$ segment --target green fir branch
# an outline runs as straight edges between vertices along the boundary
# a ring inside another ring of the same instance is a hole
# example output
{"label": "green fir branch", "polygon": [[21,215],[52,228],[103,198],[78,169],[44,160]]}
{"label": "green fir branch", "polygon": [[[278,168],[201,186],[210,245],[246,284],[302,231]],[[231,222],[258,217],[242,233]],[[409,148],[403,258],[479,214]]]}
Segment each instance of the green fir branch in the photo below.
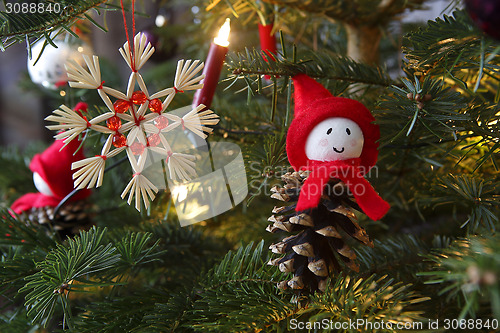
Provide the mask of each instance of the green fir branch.
{"label": "green fir branch", "polygon": [[54,313],[56,304],[60,304],[63,309],[65,322],[70,329],[72,327],[71,314],[68,295],[70,291],[77,291],[82,289],[77,282],[88,283],[88,274],[108,269],[119,262],[120,258],[112,244],[103,245],[102,239],[106,230],[94,228],[87,232],[81,232],[79,237],[69,240],[67,245],[59,245],[47,255],[44,261],[37,264],[38,272],[26,278],[27,283],[19,292],[28,292],[25,304],[28,310],[28,316],[36,323],[46,326]]}
{"label": "green fir branch", "polygon": [[486,319],[489,315],[500,321],[500,283],[498,277],[500,273],[500,259],[498,255],[500,251],[500,236],[496,234],[491,236],[474,236],[469,239],[457,240],[447,249],[436,251],[429,258],[434,264],[434,270],[419,274],[427,278],[427,284],[436,284],[442,287],[440,295],[447,295],[447,301],[456,300],[462,308],[459,319],[467,317],[474,318],[481,317]]}
{"label": "green fir branch", "polygon": [[[121,262],[114,268],[104,271],[100,278],[111,279],[120,273],[120,281],[128,281],[126,288],[120,285],[113,287],[110,291],[94,295],[91,303],[87,302],[81,305],[79,315],[74,317],[74,330],[80,332],[104,332],[155,331],[145,318],[156,311],[155,309],[167,300],[172,303],[176,295],[186,296],[181,291],[196,283],[195,278],[219,255],[222,244],[212,237],[207,237],[202,234],[200,228],[186,227],[182,228],[177,224],[162,222],[145,221],[139,225],[128,228],[130,233],[122,237],[123,229],[110,230],[106,236],[123,255]],[[127,245],[128,240],[133,241],[137,246]],[[151,244],[155,246],[154,250],[150,249]],[[144,253],[150,253],[145,258]],[[130,232],[132,230],[141,232]],[[158,239],[157,243],[152,241]]]}
{"label": "green fir branch", "polygon": [[39,225],[34,225],[30,222],[26,221],[22,218],[14,218],[8,210],[0,210],[0,246],[22,246],[24,251],[34,250],[35,249],[44,251],[48,251],[56,245],[56,238],[55,234],[44,228]]}
{"label": "green fir branch", "polygon": [[33,325],[27,320],[26,311],[21,308],[14,311],[6,311],[0,315],[0,332],[5,333],[33,332],[41,331],[43,328],[39,325]]}
{"label": "green fir branch", "polygon": [[391,143],[404,139],[412,134],[417,137],[431,135],[432,140],[446,140],[451,137],[457,140],[457,134],[467,128],[470,117],[465,111],[467,106],[463,97],[457,92],[445,86],[444,81],[425,77],[422,84],[418,78],[411,80],[403,78],[404,88],[393,86],[389,88],[390,93],[382,98],[377,111],[380,113],[379,125],[392,127],[396,132],[388,133],[382,138],[382,142]]}
{"label": "green fir branch", "polygon": [[260,242],[253,250],[253,244],[242,247],[234,254],[230,251],[221,262],[201,277],[196,286],[191,290],[182,291],[171,296],[168,302],[158,304],[155,313],[146,318],[153,328],[168,331],[176,329],[186,330],[192,328],[198,331],[244,331],[261,329],[283,320],[295,311],[296,306],[279,297],[279,292],[275,285],[282,273],[272,267],[266,265],[262,257],[263,253],[264,243]]}
{"label": "green fir branch", "polygon": [[422,255],[428,254],[430,250],[430,246],[412,235],[402,235],[400,236],[391,237],[381,240],[374,240],[374,247],[359,246],[355,248],[357,259],[360,265],[360,276],[365,277],[375,274],[379,276],[386,274],[399,280],[410,278],[414,278],[417,272],[422,270],[424,266]]}
{"label": "green fir branch", "polygon": [[255,49],[251,51],[247,49],[245,53],[235,53],[228,56],[227,62],[230,71],[234,74],[233,79],[237,79],[241,75],[257,75],[286,76],[290,77],[303,73],[315,78],[336,81],[342,81],[348,83],[360,83],[379,86],[389,86],[394,83],[386,72],[381,68],[358,63],[348,58],[340,56],[333,56],[329,54],[321,52],[306,52],[297,56],[297,60],[283,58],[279,57],[272,59]]}
{"label": "green fir branch", "polygon": [[97,8],[104,4],[107,0],[79,0],[75,1],[69,0],[61,1],[49,1],[43,2],[46,9],[49,3],[54,10],[56,3],[62,11],[58,12],[45,10],[43,12],[29,13],[14,13],[0,12],[0,40],[4,50],[15,43],[20,42],[26,42],[28,51],[31,55],[31,47],[33,43],[45,37],[45,42],[44,47],[48,44],[53,44],[52,39],[61,33],[68,30],[78,20],[83,18],[90,9]]}
{"label": "green fir branch", "polygon": [[[487,56],[497,53],[495,44],[490,41],[488,41],[486,46],[482,45],[481,31],[479,31],[470,18],[463,10],[456,10],[452,16],[444,15],[443,18],[438,18],[434,21],[429,21],[427,27],[419,29],[405,36],[405,46],[403,49],[409,62],[407,69],[413,72],[418,72],[428,74],[446,74],[451,75],[459,72],[463,69],[467,69],[474,68],[478,69],[480,55],[486,53]],[[484,65],[479,68],[492,70],[496,72],[499,68],[495,64],[495,62],[482,64]]]}
{"label": "green fir branch", "polygon": [[[368,325],[380,321],[382,317],[385,322],[393,322],[408,323],[424,320],[422,311],[414,310],[414,305],[431,299],[427,297],[421,297],[411,290],[411,286],[400,282],[394,283],[394,279],[388,279],[386,275],[379,278],[373,275],[365,279],[355,279],[348,277],[338,276],[331,281],[324,293],[314,295],[306,308],[301,311],[301,315],[309,317],[308,321],[313,325],[326,319],[330,322],[356,322]],[[375,331],[368,326],[354,327],[354,329],[350,327],[344,330],[346,332]],[[385,327],[383,332],[399,332],[395,325]]]}
{"label": "green fir branch", "polygon": [[467,214],[467,219],[461,225],[462,228],[466,226],[468,233],[476,233],[482,228],[486,228],[494,232],[498,224],[498,217],[500,213],[500,185],[498,181],[493,179],[487,180],[483,179],[479,176],[461,175],[450,175],[440,178],[438,183],[433,186],[432,192],[432,196],[424,198],[423,202],[437,207],[443,205],[458,207],[463,207],[463,211]]}
{"label": "green fir branch", "polygon": [[246,205],[250,205],[253,200],[254,199],[261,194],[263,188],[273,182],[272,179],[275,179],[281,176],[287,170],[283,170],[283,165],[287,163],[286,150],[286,132],[282,132],[275,135],[267,136],[264,141],[264,144],[260,143],[255,145],[248,155],[247,159],[249,164],[248,169],[252,171],[249,182],[256,191],[251,193]]}
{"label": "green fir branch", "polygon": [[73,328],[73,322],[69,294],[73,292],[88,292],[100,287],[123,285],[121,281],[116,282],[115,277],[123,274],[131,267],[142,261],[146,262],[150,259],[150,255],[156,244],[146,249],[146,244],[150,238],[151,234],[136,234],[132,233],[125,236],[117,244],[107,243],[105,237],[107,229],[99,229],[94,227],[90,230],[82,232],[72,239],[68,239],[67,243],[57,245],[55,249],[51,250],[44,259],[36,264],[37,272],[30,276],[26,277],[26,285],[18,292],[27,293],[25,304],[28,310],[28,315],[32,322],[47,326],[56,311],[56,307],[60,306],[64,316],[63,327]]}
{"label": "green fir branch", "polygon": [[3,147],[0,148],[0,163],[1,167],[0,178],[0,195],[4,200],[4,202],[0,203],[0,207],[7,208],[5,207],[23,194],[35,191],[35,188],[33,184],[33,176],[28,167],[30,159],[34,154],[42,149],[42,145],[38,144],[32,145],[22,150],[13,146]]}
{"label": "green fir branch", "polygon": [[95,301],[82,308],[82,314],[75,318],[75,332],[84,333],[93,333],[98,332],[102,333],[123,332],[148,332],[148,325],[143,320],[145,315],[154,311],[155,304],[162,302],[169,296],[151,289],[143,288],[140,292],[127,296],[110,297],[99,301]]}
{"label": "green fir branch", "polygon": [[37,272],[36,262],[44,259],[44,253],[41,251],[23,252],[20,247],[16,248],[12,247],[4,252],[0,258],[0,298],[6,301],[6,304],[10,304],[14,302],[18,296],[17,291],[25,285],[25,278]]}

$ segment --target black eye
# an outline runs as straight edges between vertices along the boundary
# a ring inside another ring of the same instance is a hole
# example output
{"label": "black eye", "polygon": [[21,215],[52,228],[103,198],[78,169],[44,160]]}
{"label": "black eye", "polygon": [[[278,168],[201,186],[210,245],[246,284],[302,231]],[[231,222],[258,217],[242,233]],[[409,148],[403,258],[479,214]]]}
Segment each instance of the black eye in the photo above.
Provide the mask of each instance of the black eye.
{"label": "black eye", "polygon": [[351,132],[349,128],[346,128],[346,131],[349,136],[351,133]]}
{"label": "black eye", "polygon": [[332,128],[329,128],[327,131],[327,135],[330,135],[332,131]]}

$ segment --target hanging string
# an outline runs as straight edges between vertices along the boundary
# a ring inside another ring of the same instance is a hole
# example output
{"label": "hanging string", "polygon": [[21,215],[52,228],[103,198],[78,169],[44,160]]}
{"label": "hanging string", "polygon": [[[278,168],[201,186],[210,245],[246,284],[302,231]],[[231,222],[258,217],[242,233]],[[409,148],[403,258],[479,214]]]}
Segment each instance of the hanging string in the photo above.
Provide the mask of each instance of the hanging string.
{"label": "hanging string", "polygon": [[[135,24],[136,26],[135,19],[135,0],[132,0],[132,29],[133,35],[135,38],[135,33],[136,29]],[[134,69],[135,67],[135,62],[134,64]],[[135,48],[135,45],[134,46]]]}
{"label": "hanging string", "polygon": [[[123,0],[120,0],[125,31],[129,49],[131,56],[131,69],[135,72],[136,72],[135,65],[135,58],[134,54],[132,50],[133,49],[133,47],[135,51],[135,46],[134,44],[132,49],[132,45],[135,42],[132,39],[132,43],[130,41],[127,24],[124,7]],[[134,16],[135,10],[135,0],[131,0],[132,6],[132,36],[135,37],[135,14]]]}

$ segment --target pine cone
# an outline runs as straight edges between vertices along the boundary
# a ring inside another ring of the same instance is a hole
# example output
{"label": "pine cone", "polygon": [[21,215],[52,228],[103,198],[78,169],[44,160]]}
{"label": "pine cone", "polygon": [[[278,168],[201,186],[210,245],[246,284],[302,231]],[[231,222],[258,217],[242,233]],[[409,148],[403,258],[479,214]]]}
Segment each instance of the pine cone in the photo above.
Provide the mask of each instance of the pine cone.
{"label": "pine cone", "polygon": [[30,211],[23,212],[21,215],[22,218],[27,219],[29,223],[42,225],[59,233],[59,234],[63,239],[68,236],[74,236],[81,230],[88,230],[94,225],[92,224],[89,212],[92,205],[85,200],[81,200],[73,202],[68,202],[61,207],[55,219],[53,219],[55,208],[49,206],[37,208],[33,207]]}
{"label": "pine cone", "polygon": [[295,209],[301,188],[309,172],[303,171],[299,172],[288,172],[281,177],[284,183],[283,187],[276,186],[271,189],[273,193],[270,197],[292,203],[288,206],[274,207],[273,214],[268,220],[273,223],[265,229],[272,233],[282,231],[294,234],[269,247],[271,251],[285,256],[270,260],[268,264],[276,266],[283,272],[294,272],[294,277],[289,280],[281,281],[277,286],[282,289],[304,289],[313,292],[317,290],[325,291],[327,277],[342,270],[343,265],[357,272],[360,268],[355,261],[356,255],[352,249],[344,242],[343,237],[350,236],[364,244],[373,248],[373,244],[363,228],[358,225],[353,209],[360,211],[359,206],[352,200],[346,185],[338,179],[332,179],[324,189],[321,201],[317,208],[296,212]]}

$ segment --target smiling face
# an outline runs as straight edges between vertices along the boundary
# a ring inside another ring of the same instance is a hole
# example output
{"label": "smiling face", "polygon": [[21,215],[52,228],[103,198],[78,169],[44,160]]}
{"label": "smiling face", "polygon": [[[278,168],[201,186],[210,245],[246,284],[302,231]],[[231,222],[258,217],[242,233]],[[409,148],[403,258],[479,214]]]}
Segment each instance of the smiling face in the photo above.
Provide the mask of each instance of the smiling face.
{"label": "smiling face", "polygon": [[342,160],[360,157],[363,148],[364,140],[362,131],[358,125],[353,121],[349,119],[340,117],[334,117],[325,120],[316,125],[310,133],[306,141],[305,150],[307,158],[311,160],[322,161],[329,161]]}

